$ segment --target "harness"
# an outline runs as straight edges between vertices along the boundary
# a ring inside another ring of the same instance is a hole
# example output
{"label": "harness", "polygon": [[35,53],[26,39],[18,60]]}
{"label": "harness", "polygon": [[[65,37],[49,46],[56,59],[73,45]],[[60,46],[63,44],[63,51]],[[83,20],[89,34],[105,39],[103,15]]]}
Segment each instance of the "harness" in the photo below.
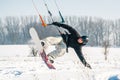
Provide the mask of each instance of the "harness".
{"label": "harness", "polygon": [[69,41],[68,43],[69,35],[67,31],[66,30],[64,35],[59,29],[59,32],[62,38],[64,43],[65,43],[66,47],[66,51],[68,54],[68,45]]}

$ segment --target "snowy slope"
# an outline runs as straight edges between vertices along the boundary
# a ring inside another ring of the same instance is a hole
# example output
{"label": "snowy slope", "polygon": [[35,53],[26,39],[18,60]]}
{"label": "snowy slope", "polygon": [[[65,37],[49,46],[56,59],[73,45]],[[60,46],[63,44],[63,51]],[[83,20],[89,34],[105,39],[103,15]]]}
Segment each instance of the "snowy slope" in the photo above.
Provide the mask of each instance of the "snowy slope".
{"label": "snowy slope", "polygon": [[0,80],[120,80],[120,53],[119,55],[120,49],[118,48],[112,48],[109,50],[108,59],[106,62],[104,59],[103,50],[102,48],[92,47],[84,47],[83,50],[85,57],[88,63],[90,63],[93,69],[91,70],[87,68],[84,67],[78,59],[73,49],[69,48],[69,53],[67,53],[63,56],[59,58],[56,59],[54,65],[56,68],[56,70],[49,70],[44,63],[40,57],[27,57],[27,56],[30,52],[30,47],[26,45],[11,45],[7,46],[3,45],[5,46],[0,46]]}

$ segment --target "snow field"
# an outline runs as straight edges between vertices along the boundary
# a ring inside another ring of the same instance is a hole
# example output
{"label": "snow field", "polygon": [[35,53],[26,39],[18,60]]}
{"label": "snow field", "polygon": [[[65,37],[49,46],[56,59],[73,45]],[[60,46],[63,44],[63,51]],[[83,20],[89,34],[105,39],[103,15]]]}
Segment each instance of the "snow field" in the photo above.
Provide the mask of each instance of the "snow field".
{"label": "snow field", "polygon": [[[111,48],[109,49],[108,60],[105,61],[104,59],[104,55],[103,54],[104,50],[103,48],[93,47],[83,47],[83,52],[85,56],[87,62],[91,65],[93,69],[91,70],[83,66],[75,54],[73,49],[71,48],[69,48],[69,53],[67,53],[63,56],[56,59],[54,65],[56,68],[56,70],[49,70],[42,60],[41,57],[26,57],[29,55],[30,51],[30,47],[26,45],[10,45],[8,46],[0,46],[0,80],[120,80],[120,59],[119,48]],[[15,49],[15,53],[14,51]]]}

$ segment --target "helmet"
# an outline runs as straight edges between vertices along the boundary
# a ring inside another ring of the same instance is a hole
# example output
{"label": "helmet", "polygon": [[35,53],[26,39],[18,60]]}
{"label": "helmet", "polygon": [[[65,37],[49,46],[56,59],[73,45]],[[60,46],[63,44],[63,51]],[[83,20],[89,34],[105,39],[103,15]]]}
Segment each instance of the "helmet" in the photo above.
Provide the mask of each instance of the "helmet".
{"label": "helmet", "polygon": [[88,36],[83,36],[81,37],[83,41],[83,44],[86,44],[87,43],[89,39]]}

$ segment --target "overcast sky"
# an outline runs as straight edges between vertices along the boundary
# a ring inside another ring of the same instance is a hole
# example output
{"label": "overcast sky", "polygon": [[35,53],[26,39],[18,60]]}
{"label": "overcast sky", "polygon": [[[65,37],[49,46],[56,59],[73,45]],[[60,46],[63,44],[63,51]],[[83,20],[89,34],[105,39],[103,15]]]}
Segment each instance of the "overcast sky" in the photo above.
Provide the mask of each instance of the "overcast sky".
{"label": "overcast sky", "polygon": [[[120,0],[56,0],[57,3],[59,7],[61,12],[62,12],[63,16],[69,15],[82,16],[89,16],[98,17],[106,19],[116,19],[120,18]],[[6,16],[18,16],[37,15],[37,14],[33,6],[32,1],[33,0],[0,0],[0,17],[2,17],[2,18]],[[34,0],[35,3],[41,15],[48,15],[48,14],[44,5],[43,0]],[[51,11],[53,15],[58,15],[58,12],[54,2],[54,0],[44,0],[47,2],[48,6]]]}

